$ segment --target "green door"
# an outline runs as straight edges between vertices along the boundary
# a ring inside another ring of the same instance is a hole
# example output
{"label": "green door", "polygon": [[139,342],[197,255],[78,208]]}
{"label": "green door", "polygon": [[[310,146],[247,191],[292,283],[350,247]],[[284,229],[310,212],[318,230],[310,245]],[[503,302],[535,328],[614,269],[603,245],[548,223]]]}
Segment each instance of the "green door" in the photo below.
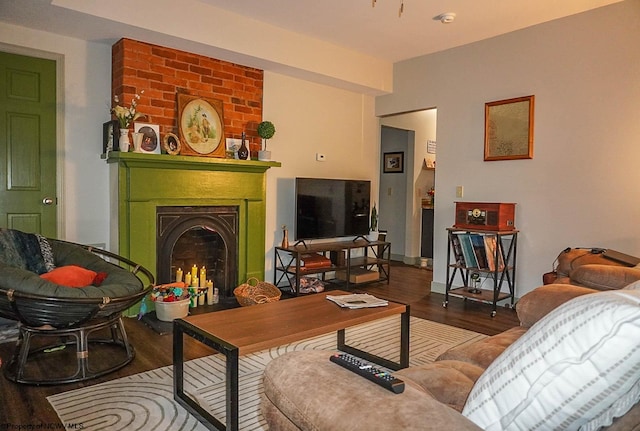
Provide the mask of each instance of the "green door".
{"label": "green door", "polygon": [[40,233],[49,237],[56,237],[56,61],[0,52],[0,227],[17,229],[29,232]]}

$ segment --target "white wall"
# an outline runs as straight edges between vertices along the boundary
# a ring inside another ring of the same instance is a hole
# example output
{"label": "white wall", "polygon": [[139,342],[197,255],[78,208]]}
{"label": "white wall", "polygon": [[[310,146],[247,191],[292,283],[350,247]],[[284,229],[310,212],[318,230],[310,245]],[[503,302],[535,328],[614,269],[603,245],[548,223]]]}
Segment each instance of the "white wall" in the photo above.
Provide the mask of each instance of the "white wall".
{"label": "white wall", "polygon": [[[295,212],[294,189],[294,177],[307,177],[357,179],[368,179],[372,181],[372,196],[378,196],[378,170],[379,150],[378,121],[374,114],[374,97],[291,78],[277,73],[264,72],[264,98],[263,119],[272,121],[276,127],[276,134],[269,141],[269,147],[272,152],[272,159],[282,163],[282,167],[269,169],[267,176],[266,280],[273,280],[273,247],[280,244],[282,237],[281,225],[286,225],[290,231],[290,239],[293,239],[293,232]],[[316,161],[316,153],[322,153],[327,157],[325,162]]]}
{"label": "white wall", "polygon": [[[469,45],[399,63],[394,72],[394,94],[376,98],[376,114],[385,115],[436,106],[438,110],[437,197],[435,215],[434,288],[441,289],[445,281],[446,238],[445,229],[453,224],[456,185],[464,185],[464,201],[517,202],[516,225],[520,231],[518,252],[517,297],[541,284],[541,274],[550,270],[557,254],[567,246],[601,246],[640,256],[640,202],[638,195],[640,156],[640,51],[636,42],[640,39],[640,0],[628,0],[617,4]],[[529,160],[483,162],[484,103],[531,94],[535,95],[534,159]]]}
{"label": "white wall", "polygon": [[[133,9],[131,0],[112,0],[105,2],[78,0],[55,0],[55,6],[67,9],[86,19],[83,24],[95,25],[97,37],[125,37],[174,48],[261,69],[269,69],[285,75],[309,80],[368,94],[382,94],[391,90],[392,66],[390,62],[299,33],[293,32],[213,6],[201,0],[136,0]],[[138,11],[144,11],[144,19],[140,19]],[[109,26],[109,30],[99,31],[105,24]]]}
{"label": "white wall", "polygon": [[106,163],[99,158],[102,148],[102,123],[109,120],[111,76],[111,46],[85,41],[10,25],[0,22],[0,48],[4,51],[58,60],[58,155],[59,238],[93,244],[108,244],[108,179]]}

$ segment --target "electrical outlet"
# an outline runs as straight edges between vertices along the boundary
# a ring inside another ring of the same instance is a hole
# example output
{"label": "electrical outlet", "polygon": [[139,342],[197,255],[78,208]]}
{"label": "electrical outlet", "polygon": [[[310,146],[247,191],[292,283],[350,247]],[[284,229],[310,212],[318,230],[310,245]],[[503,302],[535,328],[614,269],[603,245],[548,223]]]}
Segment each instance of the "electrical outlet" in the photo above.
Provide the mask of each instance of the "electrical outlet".
{"label": "electrical outlet", "polygon": [[321,153],[316,153],[316,161],[325,161],[326,159],[325,155]]}
{"label": "electrical outlet", "polygon": [[463,186],[457,186],[456,189],[456,198],[463,198],[464,190],[463,191]]}

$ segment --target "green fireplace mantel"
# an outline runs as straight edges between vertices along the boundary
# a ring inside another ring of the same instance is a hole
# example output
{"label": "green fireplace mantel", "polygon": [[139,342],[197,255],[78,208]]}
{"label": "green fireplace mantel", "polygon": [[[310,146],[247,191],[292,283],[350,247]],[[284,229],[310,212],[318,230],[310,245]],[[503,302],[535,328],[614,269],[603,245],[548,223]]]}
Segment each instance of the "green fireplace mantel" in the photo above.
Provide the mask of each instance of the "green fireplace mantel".
{"label": "green fireplace mantel", "polygon": [[243,282],[252,276],[264,280],[266,200],[266,172],[269,168],[282,166],[279,162],[271,162],[155,154],[111,152],[106,159],[110,167],[111,211],[111,244],[117,243],[119,254],[143,265],[156,274],[156,206],[237,206],[239,211],[238,266],[238,281]]}
{"label": "green fireplace mantel", "polygon": [[117,152],[110,152],[107,158],[107,163],[117,163],[122,166],[135,167],[160,167],[168,169],[200,170],[209,171],[224,171],[235,172],[258,173],[263,174],[271,167],[280,167],[281,163],[273,161],[268,162],[252,160],[242,160],[208,157],[182,156],[174,156],[163,154],[151,154],[115,151]]}

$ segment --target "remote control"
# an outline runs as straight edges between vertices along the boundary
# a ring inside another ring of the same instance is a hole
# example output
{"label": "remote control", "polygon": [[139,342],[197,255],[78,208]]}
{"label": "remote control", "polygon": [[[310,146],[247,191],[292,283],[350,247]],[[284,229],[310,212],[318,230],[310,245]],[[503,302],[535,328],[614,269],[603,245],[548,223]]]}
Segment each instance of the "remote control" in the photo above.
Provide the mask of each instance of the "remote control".
{"label": "remote control", "polygon": [[339,354],[335,354],[330,357],[330,361],[335,363],[370,380],[375,383],[397,394],[404,392],[405,385],[403,381],[394,377],[394,376],[387,372],[379,369],[375,367],[370,363],[348,354],[341,353]]}

